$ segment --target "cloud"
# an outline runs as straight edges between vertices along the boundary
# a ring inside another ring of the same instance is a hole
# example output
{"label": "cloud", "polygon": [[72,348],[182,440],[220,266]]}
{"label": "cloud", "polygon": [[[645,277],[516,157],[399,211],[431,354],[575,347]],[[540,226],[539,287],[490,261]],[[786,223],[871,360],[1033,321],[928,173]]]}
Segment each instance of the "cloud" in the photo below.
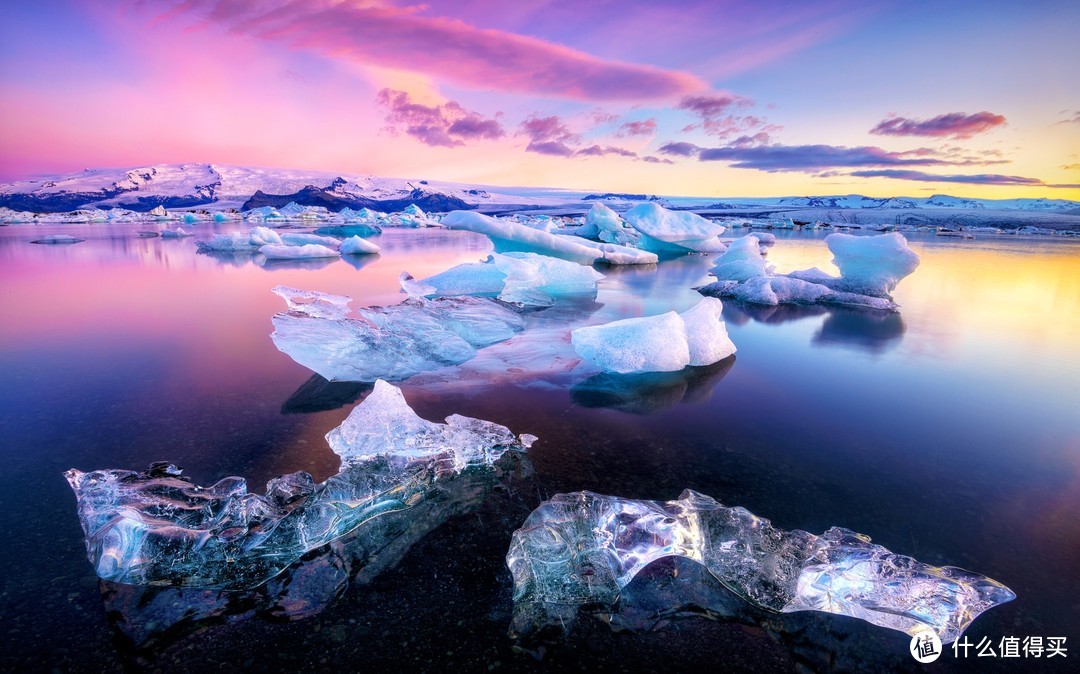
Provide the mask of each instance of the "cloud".
{"label": "cloud", "polygon": [[1080,125],[1080,111],[1064,110],[1059,114],[1067,115],[1066,119],[1061,120],[1056,124],[1073,124]]}
{"label": "cloud", "polygon": [[613,146],[601,146],[595,144],[591,146],[577,150],[573,156],[597,156],[614,155],[631,158],[639,158],[636,152]]}
{"label": "cloud", "polygon": [[652,163],[675,164],[671,159],[663,158],[652,156],[645,156],[640,158],[641,160],[648,163]]}
{"label": "cloud", "polygon": [[672,156],[687,157],[696,155],[702,148],[692,143],[679,141],[681,142],[670,142],[665,144],[658,149],[659,153]]}
{"label": "cloud", "polygon": [[525,151],[548,155],[569,157],[575,154],[574,145],[580,144],[581,140],[580,135],[571,132],[562,119],[557,116],[539,117],[532,115],[522,122],[519,127],[519,134],[526,135],[530,141]]}
{"label": "cloud", "polygon": [[766,118],[753,115],[741,115],[733,113],[737,109],[753,106],[753,100],[736,94],[723,92],[714,94],[683,97],[676,108],[687,111],[699,118],[701,122],[685,126],[682,130],[686,133],[700,129],[707,134],[724,138],[737,134],[745,134],[756,131],[764,131],[779,130],[777,126],[769,124]]}
{"label": "cloud", "polygon": [[956,165],[982,165],[1001,162],[989,161],[980,157],[962,156],[954,153],[946,154],[927,148],[921,148],[900,152],[888,151],[876,146],[849,147],[825,145],[762,145],[746,142],[715,148],[700,148],[697,154],[700,161],[729,161],[732,167],[755,169],[770,172],[799,172],[816,173],[833,168]]}
{"label": "cloud", "polygon": [[563,142],[555,141],[532,141],[526,146],[526,151],[541,154],[556,156],[569,157],[574,156],[575,150]]}
{"label": "cloud", "polygon": [[870,130],[870,134],[902,136],[949,137],[959,139],[966,139],[978,134],[987,132],[1006,123],[1006,117],[985,111],[968,115],[962,112],[942,114],[927,120],[918,120],[895,116],[891,116],[880,122]]}
{"label": "cloud", "polygon": [[472,88],[584,100],[645,100],[675,96],[705,89],[707,84],[690,73],[600,58],[564,45],[501,30],[483,29],[454,18],[427,16],[428,5],[399,7],[372,2],[332,2],[328,0],[276,0],[265,2],[235,2],[231,0],[190,0],[177,4],[152,0],[151,5],[165,7],[153,23],[185,19],[197,28],[221,26],[234,34],[254,37],[321,54],[326,57],[382,67],[422,73]]}
{"label": "cloud", "polygon": [[655,118],[648,118],[650,119],[639,121],[632,121],[624,123],[617,130],[614,135],[620,138],[631,136],[650,136],[656,133],[657,127],[657,123]]}
{"label": "cloud", "polygon": [[1065,170],[1080,170],[1080,163],[1077,163],[1073,164],[1067,165],[1063,165],[1059,168],[1061,168]]}
{"label": "cloud", "polygon": [[402,130],[407,134],[430,146],[457,147],[465,145],[466,141],[498,139],[506,134],[497,120],[484,118],[476,112],[468,111],[455,101],[433,106],[424,105],[413,101],[407,92],[385,88],[378,92],[376,101],[387,110],[386,119],[396,133]]}
{"label": "cloud", "polygon": [[879,177],[922,182],[939,182],[1013,186],[1034,186],[1054,188],[1080,188],[1080,184],[1049,184],[1040,179],[996,174],[987,174],[965,175],[960,174],[942,175],[932,174],[916,170],[883,169],[877,170],[853,171],[847,175],[854,177]]}

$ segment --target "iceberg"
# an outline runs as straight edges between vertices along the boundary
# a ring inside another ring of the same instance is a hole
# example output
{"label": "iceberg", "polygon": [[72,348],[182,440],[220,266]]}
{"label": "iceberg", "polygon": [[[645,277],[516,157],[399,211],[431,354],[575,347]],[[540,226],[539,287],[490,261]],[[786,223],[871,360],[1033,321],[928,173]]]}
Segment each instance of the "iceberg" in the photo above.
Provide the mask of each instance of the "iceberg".
{"label": "iceberg", "polygon": [[818,611],[854,617],[878,626],[913,634],[930,629],[945,643],[952,643],[983,611],[1016,598],[1013,592],[995,580],[954,566],[935,567],[871,543],[867,536],[834,526],[819,536],[801,530],[785,531],[741,507],[726,507],[705,495],[686,489],[677,500],[664,502],[618,498],[585,491],[556,495],[539,506],[513,535],[506,559],[514,580],[515,615],[512,632],[531,635],[545,628],[571,622],[581,606],[588,604],[615,606],[621,592],[640,571],[657,559],[674,556],[697,562],[736,595],[760,608],[778,612]]}
{"label": "iceberg", "polygon": [[271,245],[284,245],[280,236],[273,230],[264,226],[256,226],[246,234],[237,232],[226,234],[218,234],[210,241],[196,241],[197,250],[202,253],[215,252],[257,252],[262,246]]}
{"label": "iceberg", "polygon": [[534,252],[583,264],[602,262],[610,264],[642,264],[655,263],[657,259],[628,247],[606,244],[607,249],[598,244],[593,245],[579,237],[564,236],[547,232],[508,220],[502,220],[471,211],[452,211],[442,218],[441,224],[452,229],[461,229],[483,234],[491,240],[496,252]]}
{"label": "iceberg", "polygon": [[[375,225],[363,224],[344,224],[342,225],[332,225],[316,228],[313,233],[317,235],[321,235],[339,237],[345,238],[357,236],[366,238],[377,235],[382,233],[381,228]],[[344,211],[340,215],[344,215]]]}
{"label": "iceberg", "polygon": [[70,235],[58,234],[51,235],[47,235],[43,238],[31,241],[34,244],[45,244],[49,245],[62,244],[72,244],[85,241],[85,239],[81,239]]}
{"label": "iceberg", "polygon": [[178,227],[174,230],[165,229],[161,231],[160,236],[163,238],[183,238],[192,236],[194,235],[186,231],[182,227]]}
{"label": "iceberg", "polygon": [[899,308],[889,295],[901,279],[913,272],[919,263],[919,258],[907,245],[906,241],[898,232],[875,236],[856,236],[844,234],[830,234],[824,240],[834,254],[834,261],[841,270],[841,277],[835,277],[817,268],[776,275],[755,246],[759,245],[756,235],[748,235],[732,242],[728,252],[719,258],[711,271],[720,280],[697,289],[705,296],[728,297],[749,303],[769,305],[821,303],[893,311]]}
{"label": "iceberg", "polygon": [[379,246],[359,236],[354,235],[342,241],[339,246],[339,251],[341,255],[350,255],[375,254],[380,252]]}
{"label": "iceberg", "polygon": [[308,473],[301,471],[269,480],[265,495],[249,494],[244,478],[228,477],[209,487],[194,486],[176,466],[161,461],[145,471],[102,470],[85,473],[73,468],[64,474],[75,493],[89,560],[100,578],[117,583],[240,590],[259,587],[311,551],[332,542],[388,514],[408,510],[424,502],[437,483],[471,469],[487,469],[508,450],[524,451],[536,438],[527,434],[516,438],[505,426],[453,414],[444,424],[423,420],[407,404],[398,388],[379,380],[371,393],[326,440],[341,459],[341,471],[318,485]]}
{"label": "iceberg", "polygon": [[899,281],[914,272],[920,262],[918,255],[910,249],[905,238],[901,234],[893,232],[874,236],[860,236],[838,233],[830,234],[824,241],[834,255],[833,262],[840,271],[840,278],[835,278],[817,269],[791,273],[789,276],[825,285],[836,290],[861,294],[876,297],[889,298]]}
{"label": "iceberg", "polygon": [[624,374],[654,372],[674,372],[689,366],[701,366],[710,365],[734,354],[736,349],[727,334],[726,327],[721,318],[723,304],[715,298],[706,298],[680,315],[674,311],[655,316],[618,320],[604,325],[583,327],[571,332],[572,345],[578,354],[606,371]]}
{"label": "iceberg", "polygon": [[339,251],[321,245],[315,244],[293,245],[278,245],[268,244],[259,248],[259,252],[269,260],[307,259],[313,258],[339,257]]}
{"label": "iceberg", "polygon": [[[496,297],[505,302],[533,306],[549,306],[554,303],[554,296],[579,295],[596,296],[597,282],[605,277],[591,267],[536,253],[509,252],[504,254],[494,253],[483,263],[465,263],[418,281],[428,288],[420,293],[426,296],[458,296],[467,295]],[[412,283],[413,278],[404,279]]]}
{"label": "iceberg", "polygon": [[290,232],[286,232],[279,235],[282,242],[287,245],[294,246],[300,246],[310,244],[320,245],[328,248],[337,249],[340,244],[338,239],[328,236],[322,236],[317,234]]}
{"label": "iceberg", "polygon": [[637,205],[625,212],[623,216],[627,222],[642,234],[637,246],[655,252],[688,253],[686,252],[723,252],[727,247],[717,238],[725,231],[725,227],[710,221],[697,214],[687,211],[670,211],[651,201]]}
{"label": "iceberg", "polygon": [[566,228],[565,233],[590,239],[596,239],[602,242],[624,245],[633,247],[637,245],[641,236],[638,231],[626,225],[622,218],[608,206],[598,202],[594,204],[586,215],[584,223],[578,227]]}
{"label": "iceberg", "polygon": [[347,318],[349,297],[278,287],[272,290],[287,301],[288,310],[273,316],[274,332],[270,335],[276,347],[299,363],[331,381],[374,381],[378,379],[402,380],[424,371],[465,362],[475,356],[478,349],[506,340],[525,327],[520,315],[494,300],[474,297],[449,297],[430,300],[411,298],[398,305],[383,307],[375,306],[357,309],[358,318]]}

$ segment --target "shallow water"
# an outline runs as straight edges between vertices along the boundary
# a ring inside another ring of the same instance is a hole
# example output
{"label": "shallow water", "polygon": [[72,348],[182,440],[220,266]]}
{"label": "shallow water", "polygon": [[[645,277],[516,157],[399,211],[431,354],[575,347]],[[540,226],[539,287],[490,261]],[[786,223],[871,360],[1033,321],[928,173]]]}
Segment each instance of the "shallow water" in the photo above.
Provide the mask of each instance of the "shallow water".
{"label": "shallow water", "polygon": [[[193,240],[138,239],[134,226],[0,227],[0,282],[6,307],[0,330],[0,431],[4,464],[0,509],[10,551],[0,583],[4,606],[4,669],[98,671],[123,667],[202,672],[223,665],[265,669],[474,670],[501,669],[673,670],[705,665],[765,669],[908,666],[907,636],[824,614],[674,620],[657,627],[639,615],[611,623],[634,630],[616,634],[600,620],[582,618],[566,642],[551,644],[543,661],[513,651],[508,636],[511,581],[502,561],[511,532],[540,500],[558,492],[585,489],[632,498],[667,499],[690,487],[787,527],[817,532],[844,525],[923,562],[962,566],[1008,584],[1019,599],[985,613],[966,633],[972,643],[1010,636],[1066,636],[1071,661],[1080,642],[1080,523],[1080,349],[1080,242],[1005,236],[958,241],[912,236],[923,263],[894,293],[902,311],[886,315],[838,309],[725,306],[725,319],[739,353],[712,369],[615,385],[575,358],[567,337],[569,327],[688,308],[700,297],[691,288],[708,281],[709,258],[689,256],[646,269],[609,269],[595,301],[572,301],[529,316],[530,329],[457,368],[423,374],[401,385],[410,404],[426,419],[457,413],[491,420],[541,437],[530,452],[533,475],[441,513],[409,534],[412,547],[367,584],[354,584],[320,610],[260,613],[248,605],[171,626],[145,607],[165,600],[174,612],[211,603],[207,597],[144,595],[98,583],[86,559],[72,495],[61,474],[65,469],[144,468],[153,460],[172,460],[201,485],[235,473],[256,489],[277,474],[303,469],[323,480],[338,468],[323,438],[368,390],[365,386],[323,383],[274,348],[270,317],[284,305],[269,289],[278,284],[354,296],[354,306],[398,302],[398,272],[422,277],[487,254],[487,239],[466,232],[392,231],[375,240],[385,251],[375,258],[261,267],[248,258],[196,255]],[[781,271],[830,264],[822,233],[780,236],[769,256]],[[1024,666],[1024,659],[973,658],[964,663],[947,654],[936,664],[944,669]],[[54,232],[78,235],[85,243],[47,247],[28,242]],[[641,582],[669,577],[694,578],[693,570],[667,564]],[[199,238],[237,226],[199,225]],[[153,634],[137,646],[131,634]]]}

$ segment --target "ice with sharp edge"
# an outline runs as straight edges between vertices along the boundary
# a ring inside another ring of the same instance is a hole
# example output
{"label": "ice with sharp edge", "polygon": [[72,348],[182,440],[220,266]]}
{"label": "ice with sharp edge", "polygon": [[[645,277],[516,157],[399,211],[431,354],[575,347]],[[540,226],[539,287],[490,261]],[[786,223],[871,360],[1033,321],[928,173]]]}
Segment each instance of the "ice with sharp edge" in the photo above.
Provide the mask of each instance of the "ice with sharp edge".
{"label": "ice with sharp edge", "polygon": [[692,308],[680,314],[673,311],[661,315],[620,320],[601,325],[579,328],[571,332],[572,345],[578,354],[606,371],[624,374],[654,372],[674,372],[689,366],[703,366],[715,363],[734,354],[737,349],[729,337],[721,317],[722,303],[716,298],[706,297]]}
{"label": "ice with sharp edge", "polygon": [[[494,253],[483,263],[463,263],[418,282],[428,287],[421,294],[427,296],[459,296],[466,295],[495,297],[506,302],[532,306],[550,306],[558,296],[596,296],[597,282],[605,277],[593,268],[558,258],[534,253],[511,252],[503,254]],[[414,282],[409,276],[402,281]]]}
{"label": "ice with sharp edge", "polygon": [[450,297],[428,300],[412,297],[400,304],[386,307],[374,306],[357,309],[358,318],[348,318],[348,297],[277,286],[273,291],[286,300],[288,310],[273,316],[274,333],[270,336],[278,349],[330,381],[374,381],[378,379],[401,380],[421,372],[464,362],[476,355],[478,349],[506,340],[524,328],[524,321],[519,314],[494,300],[474,297]]}
{"label": "ice with sharp edge", "polygon": [[1013,592],[995,580],[954,566],[935,567],[871,543],[867,536],[834,526],[819,536],[801,530],[785,531],[740,507],[726,507],[705,495],[686,489],[678,500],[664,502],[627,499],[587,492],[559,494],[539,506],[513,535],[506,560],[514,579],[514,633],[528,634],[572,620],[579,607],[588,604],[614,606],[622,590],[645,566],[662,557],[681,556],[701,564],[729,590],[760,608],[780,612],[819,611],[857,618],[882,627],[913,634],[929,628],[945,643],[954,642],[980,613],[1016,598]]}
{"label": "ice with sharp edge", "polygon": [[698,252],[723,252],[727,247],[718,238],[725,230],[724,226],[714,223],[699,215],[688,211],[672,211],[650,201],[636,205],[625,212],[623,216],[628,223],[642,234],[637,244],[640,248],[657,252],[673,252],[677,253]]}
{"label": "ice with sharp edge", "polygon": [[64,474],[76,495],[88,556],[100,578],[121,583],[247,590],[268,581],[306,553],[356,530],[382,514],[406,510],[421,502],[437,480],[448,479],[466,470],[486,470],[507,450],[525,450],[536,437],[527,435],[517,437],[505,426],[453,414],[444,424],[421,419],[407,404],[398,388],[378,380],[372,392],[326,440],[342,460],[339,473],[318,484],[303,470],[270,480],[265,495],[249,493],[244,478],[228,477],[209,487],[194,486],[175,466],[162,462],[141,473],[128,470],[68,471]]}

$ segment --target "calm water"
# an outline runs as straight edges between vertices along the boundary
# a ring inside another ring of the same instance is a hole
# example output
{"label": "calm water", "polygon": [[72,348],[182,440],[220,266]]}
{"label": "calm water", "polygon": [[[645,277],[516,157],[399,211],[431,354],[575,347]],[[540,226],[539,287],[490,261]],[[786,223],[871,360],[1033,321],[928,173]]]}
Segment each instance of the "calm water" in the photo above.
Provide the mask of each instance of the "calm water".
{"label": "calm water", "polygon": [[[391,231],[376,240],[385,252],[355,267],[344,261],[261,267],[244,258],[218,259],[195,254],[194,240],[139,239],[134,226],[0,227],[0,280],[5,310],[0,323],[0,425],[3,459],[0,511],[8,549],[0,584],[4,615],[3,669],[40,671],[264,669],[514,671],[518,670],[673,671],[694,667],[752,669],[908,667],[907,636],[824,614],[656,620],[647,602],[666,596],[655,587],[679,570],[683,590],[718,614],[725,599],[691,568],[663,564],[629,589],[648,598],[612,625],[634,628],[617,633],[597,618],[582,616],[567,641],[550,645],[543,661],[513,651],[508,636],[511,582],[503,563],[510,533],[539,501],[556,492],[584,489],[634,498],[667,499],[690,487],[768,518],[779,526],[817,532],[839,524],[925,562],[966,567],[1008,584],[1020,598],[981,616],[966,634],[973,643],[1010,636],[1066,636],[1069,660],[1038,661],[1050,671],[1066,671],[1080,654],[1080,350],[1080,242],[1000,237],[966,241],[911,237],[923,264],[895,292],[902,312],[884,316],[844,310],[724,307],[737,357],[688,377],[669,377],[618,387],[575,359],[567,337],[569,327],[690,307],[699,297],[691,288],[707,281],[708,257],[686,257],[649,269],[611,270],[595,302],[576,302],[532,315],[529,331],[457,368],[419,376],[401,386],[417,412],[435,420],[459,412],[540,436],[530,454],[531,472],[450,512],[434,513],[385,569],[321,605],[270,611],[214,594],[147,593],[100,585],[89,566],[64,469],[137,468],[167,458],[202,485],[235,473],[255,488],[278,474],[304,469],[323,480],[338,467],[323,438],[367,391],[363,386],[325,384],[272,346],[270,317],[284,306],[269,289],[278,284],[351,295],[355,305],[398,303],[397,274],[406,269],[418,278],[487,254],[487,239],[463,232]],[[769,255],[781,271],[828,264],[830,255],[818,235],[781,237]],[[37,246],[28,242],[47,233],[72,233],[89,240],[72,246]],[[1034,661],[973,658],[966,667],[1030,668]],[[949,652],[931,668],[964,669]]]}

